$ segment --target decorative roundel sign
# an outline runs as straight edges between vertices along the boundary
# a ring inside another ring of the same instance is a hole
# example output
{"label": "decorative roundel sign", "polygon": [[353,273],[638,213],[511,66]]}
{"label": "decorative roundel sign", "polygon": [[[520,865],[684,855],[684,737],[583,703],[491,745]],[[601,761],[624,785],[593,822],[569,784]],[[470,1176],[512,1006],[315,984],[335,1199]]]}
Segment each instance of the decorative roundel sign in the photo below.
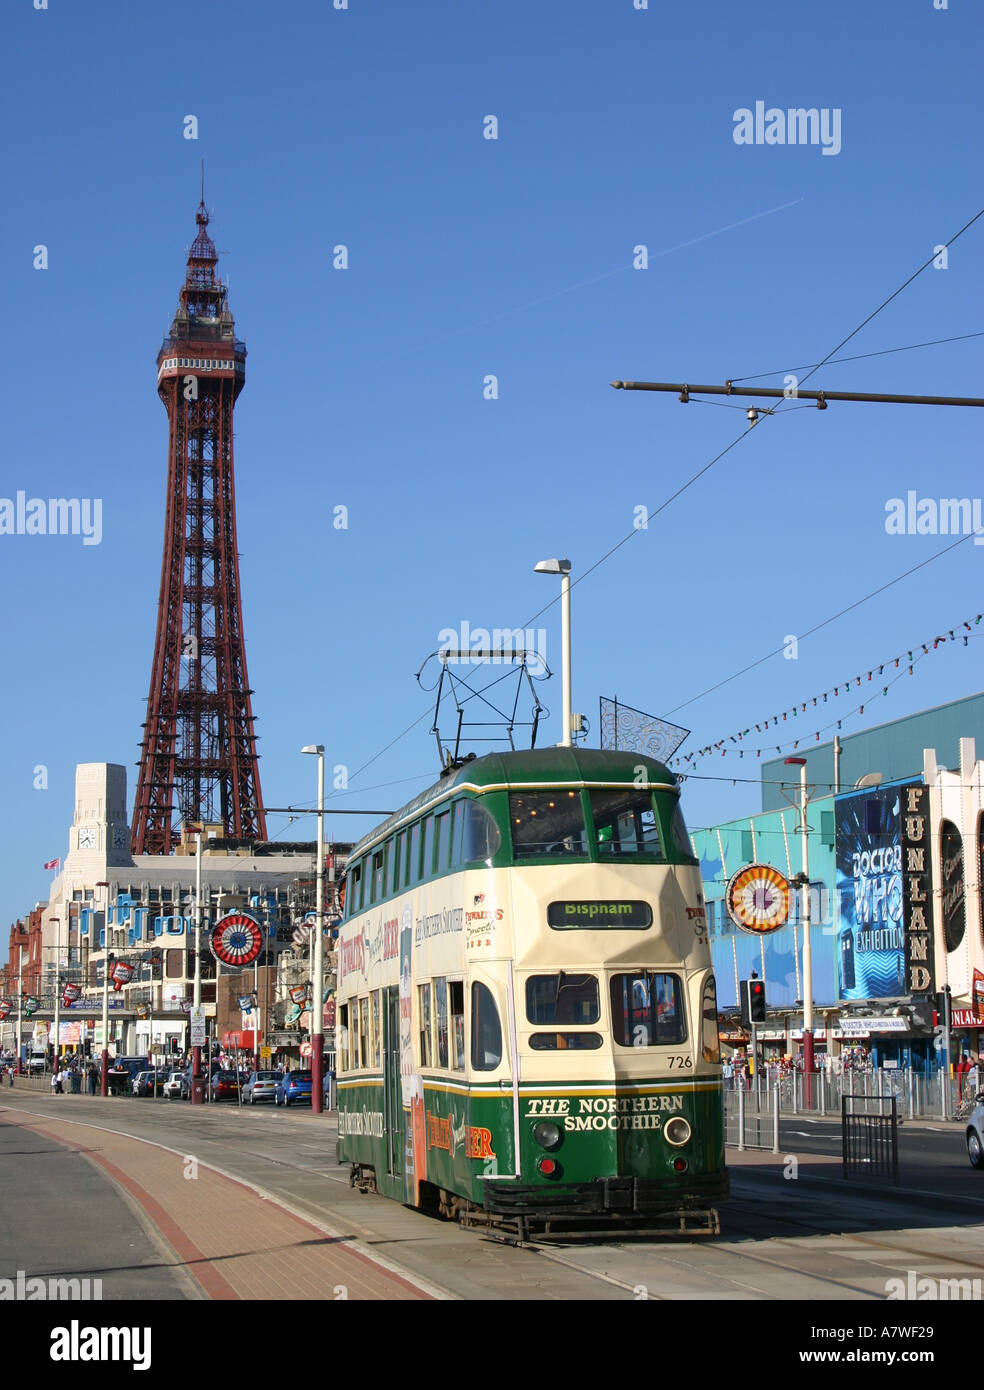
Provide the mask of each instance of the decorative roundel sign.
{"label": "decorative roundel sign", "polygon": [[289,992],[292,1002],[296,1004],[302,1005],[306,1002],[308,995],[308,990],[307,985],[290,988]]}
{"label": "decorative roundel sign", "polygon": [[738,928],[751,934],[762,935],[773,932],[784,925],[789,915],[790,891],[788,881],[780,872],[768,865],[754,864],[740,870],[732,876],[727,886],[725,900],[729,914]]}
{"label": "decorative roundel sign", "polygon": [[213,954],[220,963],[235,967],[245,966],[256,960],[262,949],[263,935],[261,926],[254,918],[246,914],[237,912],[227,915],[218,922],[209,934],[209,945]]}
{"label": "decorative roundel sign", "polygon": [[1,1000],[0,1001],[0,1019],[4,1019],[8,1016],[12,1009],[12,1000],[6,998]]}
{"label": "decorative roundel sign", "polygon": [[63,988],[63,1004],[69,1006],[80,998],[82,993],[81,986],[76,983],[66,983]]}

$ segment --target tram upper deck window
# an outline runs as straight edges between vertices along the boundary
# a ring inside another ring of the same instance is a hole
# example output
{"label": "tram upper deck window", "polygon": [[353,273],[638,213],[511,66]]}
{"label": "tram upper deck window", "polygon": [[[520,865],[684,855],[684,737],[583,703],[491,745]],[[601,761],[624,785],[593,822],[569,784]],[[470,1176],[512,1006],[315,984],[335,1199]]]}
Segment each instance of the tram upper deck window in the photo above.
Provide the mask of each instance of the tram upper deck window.
{"label": "tram upper deck window", "polygon": [[696,858],[690,839],[679,800],[675,800],[671,818],[671,834],[676,849],[682,854],[691,859]]}
{"label": "tram upper deck window", "polygon": [[382,848],[373,854],[372,859],[371,894],[371,901],[375,902],[381,899],[383,895],[384,869],[384,848]]}
{"label": "tram upper deck window", "polygon": [[679,976],[647,971],[613,974],[610,985],[613,1035],[619,1046],[640,1047],[675,1045],[685,1042],[687,1034],[683,989]]}
{"label": "tram upper deck window", "polygon": [[502,1059],[502,1036],[500,1018],[494,997],[486,985],[473,981],[471,999],[471,1064],[473,1069],[479,1071],[492,1071],[498,1067]]}
{"label": "tram upper deck window", "polygon": [[651,792],[647,789],[628,786],[623,788],[590,792],[590,801],[600,858],[641,854],[664,858]]}
{"label": "tram upper deck window", "polygon": [[598,980],[594,975],[561,973],[530,976],[526,983],[526,1009],[528,1022],[538,1025],[575,1025],[596,1023],[600,1016]]}
{"label": "tram upper deck window", "polygon": [[555,791],[511,793],[509,800],[514,859],[545,857],[587,857],[587,841],[580,795],[576,791],[559,790]]}
{"label": "tram upper deck window", "polygon": [[488,810],[478,800],[466,800],[459,804],[455,826],[453,863],[465,863],[492,859],[500,850],[502,839],[498,824]]}

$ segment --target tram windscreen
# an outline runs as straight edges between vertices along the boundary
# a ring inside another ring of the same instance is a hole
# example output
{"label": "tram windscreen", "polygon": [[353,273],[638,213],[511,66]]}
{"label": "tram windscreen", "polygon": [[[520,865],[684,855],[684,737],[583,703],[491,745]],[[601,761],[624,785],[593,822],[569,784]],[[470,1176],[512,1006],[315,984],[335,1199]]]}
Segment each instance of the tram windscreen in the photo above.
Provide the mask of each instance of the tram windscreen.
{"label": "tram windscreen", "polygon": [[596,1023],[600,1016],[600,1003],[597,977],[591,975],[560,972],[556,974],[530,976],[526,983],[526,1008],[528,1022],[538,1025],[572,1025]]}
{"label": "tram windscreen", "polygon": [[559,790],[555,791],[511,793],[509,799],[514,858],[519,859],[543,856],[586,857],[588,852],[586,832],[579,792]]}
{"label": "tram windscreen", "polygon": [[590,792],[590,802],[600,857],[644,854],[664,858],[651,791],[629,786],[624,788]]}
{"label": "tram windscreen", "polygon": [[680,978],[674,975],[645,971],[612,975],[610,986],[613,1036],[619,1046],[642,1047],[674,1045],[684,1042],[687,1035],[683,989]]}

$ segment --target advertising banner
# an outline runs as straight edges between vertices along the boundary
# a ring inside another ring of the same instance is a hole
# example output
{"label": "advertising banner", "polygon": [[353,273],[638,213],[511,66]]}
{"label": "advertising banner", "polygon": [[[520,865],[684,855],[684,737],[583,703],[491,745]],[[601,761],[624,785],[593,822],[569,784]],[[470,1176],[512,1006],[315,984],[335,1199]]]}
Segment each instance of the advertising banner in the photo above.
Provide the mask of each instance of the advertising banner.
{"label": "advertising banner", "polygon": [[962,943],[965,931],[965,903],[962,836],[958,827],[950,820],[943,820],[940,828],[941,832],[942,921],[944,941],[947,952],[955,951]]}
{"label": "advertising banner", "polygon": [[894,788],[842,795],[836,799],[836,871],[838,910],[838,935],[837,942],[839,997],[844,1000],[898,997],[906,993],[901,826],[901,797],[906,788]]}

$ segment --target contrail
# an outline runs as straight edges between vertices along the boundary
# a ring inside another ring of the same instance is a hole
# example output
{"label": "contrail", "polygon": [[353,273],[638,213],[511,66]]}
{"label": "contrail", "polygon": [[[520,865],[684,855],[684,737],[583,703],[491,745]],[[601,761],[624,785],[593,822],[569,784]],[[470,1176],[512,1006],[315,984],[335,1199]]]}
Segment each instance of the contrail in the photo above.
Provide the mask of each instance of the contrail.
{"label": "contrail", "polygon": [[[403,351],[413,351],[440,345],[454,337],[500,321],[563,296],[599,282],[633,268],[630,262],[500,313],[455,330],[439,338]],[[722,234],[792,207],[805,200],[801,197],[791,201],[752,215],[654,253],[650,256],[650,260],[655,260]]]}

